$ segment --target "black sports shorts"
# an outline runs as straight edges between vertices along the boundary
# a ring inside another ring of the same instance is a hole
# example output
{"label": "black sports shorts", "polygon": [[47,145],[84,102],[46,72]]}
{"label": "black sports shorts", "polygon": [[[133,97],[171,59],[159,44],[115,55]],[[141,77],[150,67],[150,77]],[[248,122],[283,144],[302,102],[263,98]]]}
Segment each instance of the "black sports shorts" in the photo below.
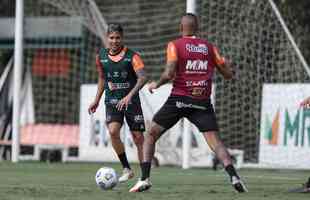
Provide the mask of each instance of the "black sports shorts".
{"label": "black sports shorts", "polygon": [[190,97],[182,96],[170,96],[153,118],[153,121],[163,127],[167,130],[177,123],[181,118],[185,117],[197,127],[201,132],[212,131],[218,131],[218,126],[214,110],[210,100],[197,100]]}
{"label": "black sports shorts", "polygon": [[140,102],[138,103],[133,103],[129,104],[127,110],[118,111],[115,104],[106,104],[106,123],[108,124],[112,122],[118,122],[123,125],[124,117],[125,117],[127,123],[131,131],[139,131],[144,132],[145,130],[145,126],[144,119]]}

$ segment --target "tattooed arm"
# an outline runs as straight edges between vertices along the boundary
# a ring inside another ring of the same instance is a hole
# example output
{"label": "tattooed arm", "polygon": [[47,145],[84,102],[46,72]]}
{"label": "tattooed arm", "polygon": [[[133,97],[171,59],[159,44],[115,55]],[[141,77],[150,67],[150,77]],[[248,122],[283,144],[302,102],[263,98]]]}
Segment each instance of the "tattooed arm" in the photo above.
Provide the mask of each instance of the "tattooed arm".
{"label": "tattooed arm", "polygon": [[130,91],[128,95],[134,96],[145,84],[147,81],[147,76],[145,71],[142,67],[142,69],[140,69],[137,71],[136,72],[137,78],[137,82],[133,89]]}
{"label": "tattooed arm", "polygon": [[166,67],[163,73],[162,73],[158,82],[154,82],[150,83],[149,87],[149,91],[152,93],[154,89],[156,89],[165,84],[174,78],[176,71],[177,62],[175,61],[168,61],[166,65]]}
{"label": "tattooed arm", "polygon": [[118,110],[122,110],[125,106],[126,109],[128,105],[134,95],[139,92],[140,89],[144,86],[147,81],[147,78],[145,70],[142,68],[136,71],[137,78],[137,82],[136,84],[126,96],[120,101],[119,102],[116,107],[117,107]]}

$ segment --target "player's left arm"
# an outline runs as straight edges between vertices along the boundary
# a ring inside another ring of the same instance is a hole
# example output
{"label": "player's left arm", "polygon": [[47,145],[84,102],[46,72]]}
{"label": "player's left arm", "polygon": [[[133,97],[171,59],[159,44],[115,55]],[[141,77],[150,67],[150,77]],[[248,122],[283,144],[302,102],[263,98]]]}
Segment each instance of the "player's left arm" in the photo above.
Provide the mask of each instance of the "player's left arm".
{"label": "player's left arm", "polygon": [[144,86],[147,81],[147,76],[146,72],[144,68],[144,64],[141,58],[138,54],[136,54],[133,56],[132,65],[137,76],[137,82],[135,86],[133,88],[129,93],[129,95],[133,96]]}
{"label": "player's left arm", "polygon": [[215,60],[217,70],[220,72],[225,79],[231,79],[233,76],[232,64],[219,54],[218,49],[215,47],[213,47],[213,49]]}
{"label": "player's left arm", "polygon": [[133,96],[138,93],[141,88],[146,84],[148,78],[144,68],[144,64],[141,58],[138,54],[136,54],[133,56],[132,65],[137,76],[137,81],[135,85],[130,91],[117,105],[118,110],[122,110],[124,106],[127,107]]}
{"label": "player's left arm", "polygon": [[133,89],[129,92],[129,95],[133,96],[146,84],[147,80],[147,76],[145,71],[143,68],[136,71],[137,78],[137,82]]}

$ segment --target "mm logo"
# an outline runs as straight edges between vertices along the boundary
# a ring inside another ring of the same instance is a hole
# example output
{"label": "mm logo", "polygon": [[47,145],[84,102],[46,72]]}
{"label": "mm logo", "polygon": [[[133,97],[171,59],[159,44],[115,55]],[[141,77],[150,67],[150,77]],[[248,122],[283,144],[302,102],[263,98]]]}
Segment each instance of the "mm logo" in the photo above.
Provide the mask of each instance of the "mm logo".
{"label": "mm logo", "polygon": [[280,121],[280,116],[282,113],[278,110],[275,116],[271,121],[268,115],[266,117],[264,135],[264,139],[271,145],[280,145],[287,146],[302,147],[306,146],[310,147],[310,110],[306,109],[302,112],[299,109],[296,114],[292,114],[285,108],[284,115]]}
{"label": "mm logo", "polygon": [[191,71],[207,71],[208,67],[208,62],[206,59],[205,61],[201,60],[187,60],[186,66],[186,70]]}
{"label": "mm logo", "polygon": [[280,114],[279,110],[278,110],[272,122],[271,121],[268,115],[266,117],[266,126],[264,138],[268,141],[268,144],[272,145],[276,145],[278,144],[279,130],[279,120]]}
{"label": "mm logo", "polygon": [[305,141],[307,141],[308,145],[309,148],[310,144],[310,122],[309,124],[310,116],[310,110],[308,109],[304,109],[303,112],[299,112],[302,110],[298,110],[295,116],[290,117],[288,110],[286,108],[285,113],[284,120],[284,134],[283,145],[288,147],[288,143],[293,143],[293,145],[297,147],[297,146],[302,147],[305,145]]}

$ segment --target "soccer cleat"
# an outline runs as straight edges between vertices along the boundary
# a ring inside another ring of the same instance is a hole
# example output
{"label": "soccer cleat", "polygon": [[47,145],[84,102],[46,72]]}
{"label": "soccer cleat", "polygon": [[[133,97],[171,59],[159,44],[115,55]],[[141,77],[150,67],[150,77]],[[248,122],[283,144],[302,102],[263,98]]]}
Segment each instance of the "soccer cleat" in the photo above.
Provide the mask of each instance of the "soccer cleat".
{"label": "soccer cleat", "polygon": [[140,180],[128,191],[131,192],[142,192],[147,190],[151,188],[152,186],[152,185],[149,179],[145,179],[147,180]]}
{"label": "soccer cleat", "polygon": [[124,167],[122,175],[119,177],[118,181],[121,183],[128,181],[128,180],[133,178],[134,177],[134,173],[131,169],[125,168]]}
{"label": "soccer cleat", "polygon": [[231,182],[235,190],[239,193],[241,193],[248,192],[248,191],[245,185],[240,178],[238,178],[234,176],[233,175]]}

